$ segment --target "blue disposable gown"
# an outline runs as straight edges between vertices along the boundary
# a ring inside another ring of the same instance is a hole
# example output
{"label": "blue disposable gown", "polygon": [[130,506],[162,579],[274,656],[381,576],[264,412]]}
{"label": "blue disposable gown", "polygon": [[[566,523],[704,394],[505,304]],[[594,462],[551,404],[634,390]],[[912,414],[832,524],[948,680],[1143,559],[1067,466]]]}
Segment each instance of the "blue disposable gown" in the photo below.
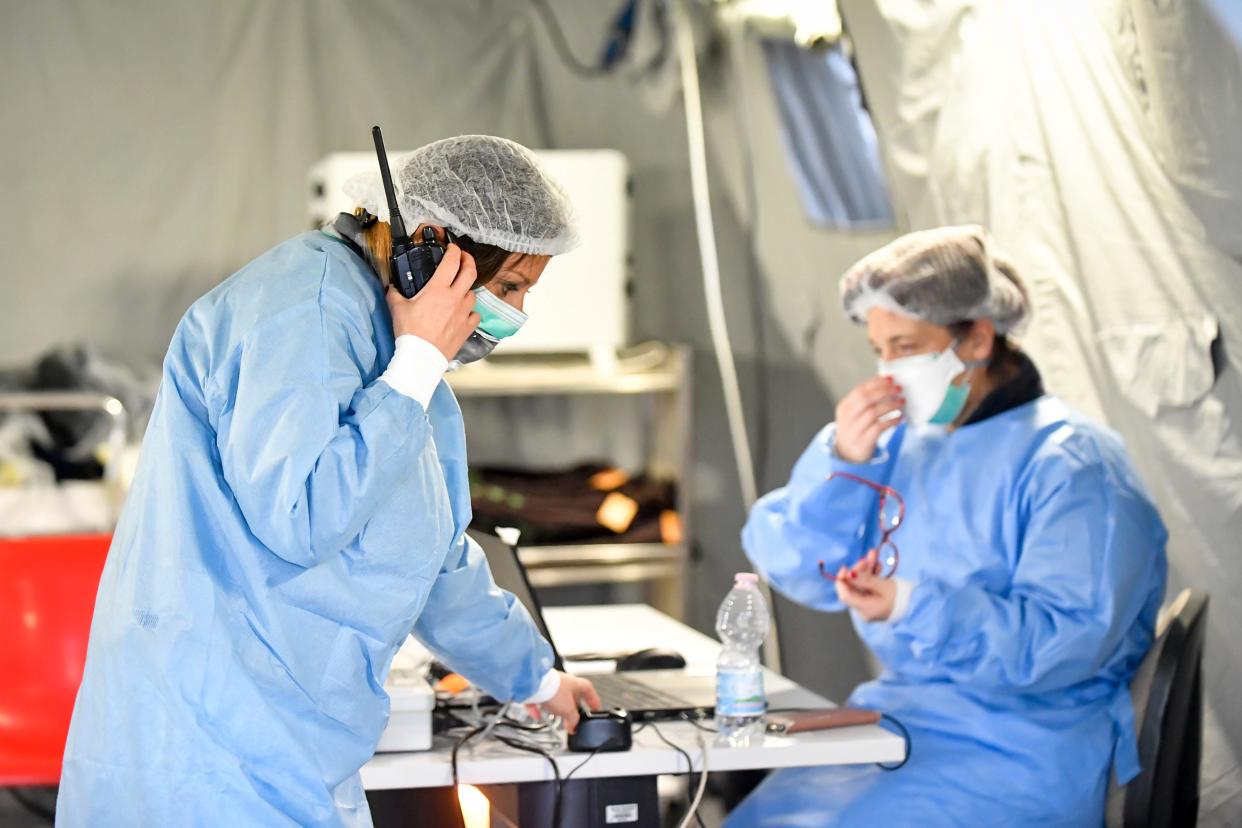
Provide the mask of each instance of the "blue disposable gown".
{"label": "blue disposable gown", "polygon": [[781,593],[804,605],[826,611],[843,610],[832,585],[816,571],[821,558],[831,572],[860,558],[878,539],[877,494],[849,479],[824,480],[833,471],[849,472],[895,488],[906,500],[905,522],[892,537],[900,552],[898,575],[916,583],[906,615],[893,623],[869,623],[854,615],[854,626],[884,668],[879,678],[856,689],[848,703],[889,713],[909,727],[913,747],[907,766],[888,773],[873,766],[785,770],[772,775],[733,813],[728,826],[827,826],[1102,825],[1109,769],[1124,783],[1139,771],[1128,683],[1150,645],[1166,578],[1165,529],[1116,435],[1082,418],[1057,399],[1048,396],[952,432],[898,427],[870,464],[852,465],[835,458],[833,425],[817,436],[796,465],[788,485],[765,496],[754,508],[742,535],[748,556]]}
{"label": "blue disposable gown", "polygon": [[471,519],[462,418],[451,390],[441,382],[427,409],[377,379],[394,352],[391,322],[379,283],[363,260],[339,241],[317,231],[296,237],[255,260],[190,307],[174,334],[137,472],[102,575],[85,669],[66,749],[56,822],[66,826],[306,826],[371,825],[358,770],[372,755],[390,710],[383,684],[395,651],[411,632],[451,666],[500,699],[531,696],[554,659],[522,605],[494,585],[480,549],[462,534]]}

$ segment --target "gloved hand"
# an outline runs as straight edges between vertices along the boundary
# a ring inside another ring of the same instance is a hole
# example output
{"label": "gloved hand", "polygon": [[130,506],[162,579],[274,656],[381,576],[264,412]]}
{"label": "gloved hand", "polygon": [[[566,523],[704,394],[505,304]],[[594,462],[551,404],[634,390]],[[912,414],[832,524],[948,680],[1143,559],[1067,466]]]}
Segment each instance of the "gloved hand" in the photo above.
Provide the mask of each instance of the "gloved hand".
{"label": "gloved hand", "polygon": [[880,434],[901,422],[901,417],[881,419],[892,413],[901,411],[905,404],[902,389],[891,377],[874,377],[858,386],[841,401],[836,410],[836,424],[835,447],[838,457],[846,462],[857,464],[869,462],[874,455]]}
{"label": "gloved hand", "polygon": [[431,279],[413,298],[407,299],[390,286],[386,297],[392,317],[394,336],[411,334],[431,343],[449,360],[453,359],[480,322],[480,315],[474,312],[475,297],[471,290],[477,275],[474,258],[455,244],[450,244]]}

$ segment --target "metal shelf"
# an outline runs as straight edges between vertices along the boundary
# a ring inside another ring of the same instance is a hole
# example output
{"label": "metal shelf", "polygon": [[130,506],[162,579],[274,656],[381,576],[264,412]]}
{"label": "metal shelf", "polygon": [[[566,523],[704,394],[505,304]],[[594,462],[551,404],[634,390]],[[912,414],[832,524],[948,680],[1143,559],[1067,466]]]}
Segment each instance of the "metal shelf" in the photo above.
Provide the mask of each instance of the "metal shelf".
{"label": "metal shelf", "polygon": [[83,391],[35,391],[31,392],[0,392],[0,412],[41,411],[101,411],[112,419],[107,441],[108,452],[104,465],[104,481],[115,487],[117,499],[116,509],[118,514],[124,486],[120,478],[120,460],[126,444],[128,423],[126,410],[120,400],[108,394]]}
{"label": "metal shelf", "polygon": [[628,368],[626,359],[618,362],[614,371],[599,367],[584,356],[530,356],[498,358],[472,364],[447,375],[450,386],[459,397],[480,396],[555,395],[632,395],[676,392],[683,385],[685,355],[679,349],[671,349],[651,359],[640,369]]}
{"label": "metal shelf", "polygon": [[[612,395],[635,398],[617,407],[613,416],[640,416],[645,466],[650,472],[671,477],[677,484],[677,506],[685,539],[694,538],[691,522],[692,454],[691,444],[692,352],[688,346],[655,343],[629,349],[623,354],[606,353],[566,355],[498,355],[446,375],[451,388],[461,398],[561,396],[580,399]],[[620,583],[646,583],[648,601],[676,619],[684,617],[686,576],[690,542],[678,543],[617,543],[575,544],[521,548],[521,555],[535,587]]]}
{"label": "metal shelf", "polygon": [[682,563],[686,554],[685,544],[643,543],[601,543],[530,547],[520,548],[520,555],[524,564],[532,570],[544,567],[564,567],[602,565],[613,565],[627,563]]}
{"label": "metal shelf", "polygon": [[533,586],[545,588],[612,583],[646,583],[651,602],[669,614],[680,615],[684,613],[684,593],[688,548],[687,544],[641,543],[600,543],[522,548],[520,552]]}
{"label": "metal shelf", "polygon": [[618,565],[571,567],[553,567],[529,570],[529,575],[532,585],[538,588],[609,583],[627,583],[656,581],[662,579],[680,579],[684,573],[680,563],[632,563]]}

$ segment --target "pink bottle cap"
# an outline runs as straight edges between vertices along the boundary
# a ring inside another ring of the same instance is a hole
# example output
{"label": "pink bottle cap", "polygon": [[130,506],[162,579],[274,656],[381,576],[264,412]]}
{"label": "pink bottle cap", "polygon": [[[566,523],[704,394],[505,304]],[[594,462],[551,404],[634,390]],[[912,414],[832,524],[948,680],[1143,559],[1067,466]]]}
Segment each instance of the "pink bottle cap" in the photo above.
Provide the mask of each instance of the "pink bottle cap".
{"label": "pink bottle cap", "polygon": [[735,573],[735,583],[758,584],[759,578],[757,574],[748,572]]}

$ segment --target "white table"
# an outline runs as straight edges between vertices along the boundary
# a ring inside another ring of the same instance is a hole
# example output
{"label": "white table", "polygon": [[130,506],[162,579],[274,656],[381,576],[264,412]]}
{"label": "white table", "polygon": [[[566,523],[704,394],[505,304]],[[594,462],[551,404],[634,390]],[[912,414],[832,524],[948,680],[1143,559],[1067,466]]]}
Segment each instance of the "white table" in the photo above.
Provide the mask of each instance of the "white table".
{"label": "white table", "polygon": [[[687,659],[687,671],[712,676],[721,644],[643,604],[590,607],[548,608],[544,616],[562,654],[626,651],[655,647],[677,650]],[[804,733],[786,737],[764,736],[761,743],[742,748],[711,745],[711,734],[702,734],[708,741],[707,768],[716,771],[901,761],[905,752],[904,739],[877,726],[867,725]],[[452,785],[450,755],[453,739],[440,736],[431,752],[378,754],[362,768],[362,781],[368,790],[438,787]],[[461,783],[485,785],[551,781],[554,777],[546,759],[493,743],[466,746],[458,755],[458,772]],[[635,735],[631,751],[597,754],[573,774],[575,779],[641,776],[687,772],[685,757],[663,743],[650,726]],[[771,708],[829,707],[831,703],[771,671],[764,678]],[[691,755],[697,772],[705,766],[696,729],[686,722],[659,723],[660,732]],[[562,776],[582,764],[587,755],[565,752],[556,758]],[[571,671],[583,665],[570,664]]]}

